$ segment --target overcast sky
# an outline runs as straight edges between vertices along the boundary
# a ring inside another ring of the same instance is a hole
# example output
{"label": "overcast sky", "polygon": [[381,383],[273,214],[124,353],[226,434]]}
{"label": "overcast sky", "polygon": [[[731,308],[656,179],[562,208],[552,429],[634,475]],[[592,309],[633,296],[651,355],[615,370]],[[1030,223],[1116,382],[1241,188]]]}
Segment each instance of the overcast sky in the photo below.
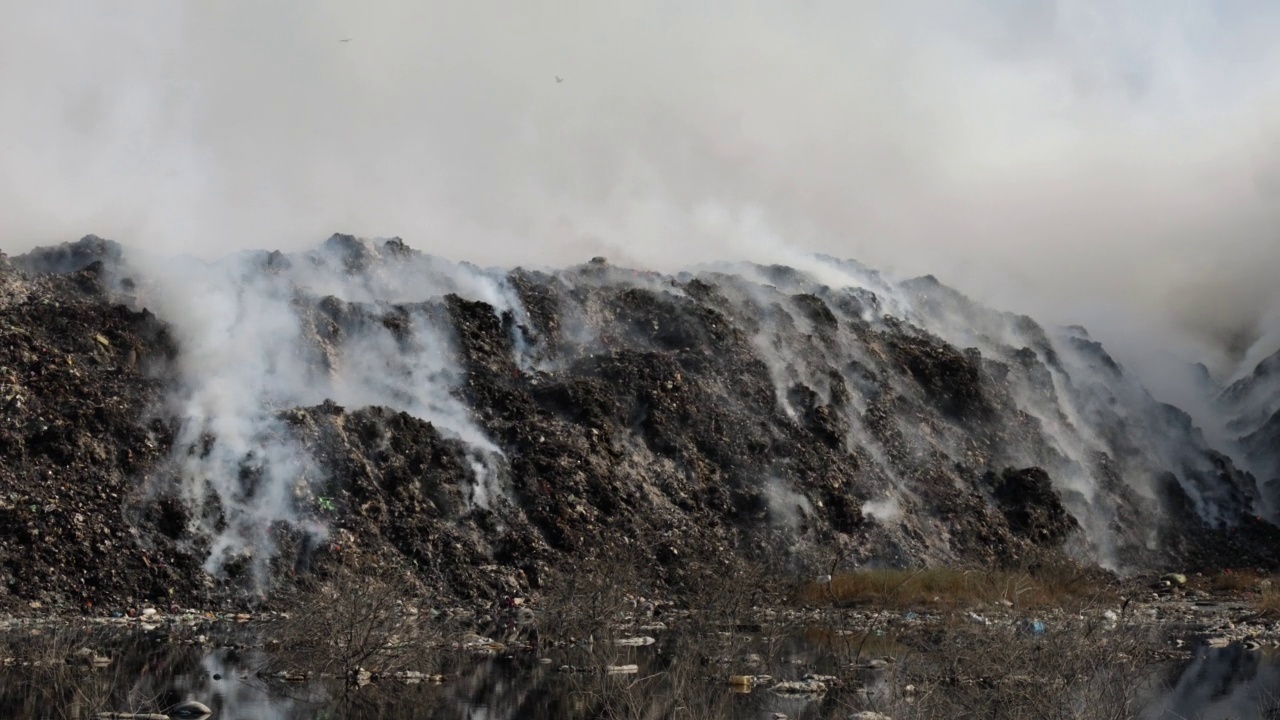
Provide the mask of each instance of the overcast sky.
{"label": "overcast sky", "polygon": [[239,247],[299,247],[338,231],[403,237],[416,248],[487,264],[559,264],[605,253],[616,261],[667,269],[708,259],[775,259],[784,247],[833,253],[906,274],[931,272],[980,298],[1056,321],[1090,323],[1107,335],[1202,349],[1227,346],[1236,357],[1277,323],[1280,207],[1280,5],[1262,0],[533,0],[426,2],[420,0],[44,0],[0,4],[0,248],[12,252],[93,232],[150,248],[212,254]]}

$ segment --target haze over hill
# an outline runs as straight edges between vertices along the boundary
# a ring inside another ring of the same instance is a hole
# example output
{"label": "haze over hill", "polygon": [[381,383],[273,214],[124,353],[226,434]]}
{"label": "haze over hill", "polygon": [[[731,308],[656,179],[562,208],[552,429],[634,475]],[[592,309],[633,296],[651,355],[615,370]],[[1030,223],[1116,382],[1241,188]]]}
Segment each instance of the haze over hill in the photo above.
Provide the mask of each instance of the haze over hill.
{"label": "haze over hill", "polygon": [[795,263],[797,251],[823,251],[908,275],[932,273],[981,300],[1056,322],[1085,323],[1164,398],[1190,405],[1182,368],[1162,353],[1203,360],[1223,379],[1243,373],[1276,348],[1280,134],[1275,37],[1280,11],[1268,2],[1049,0],[718,2],[417,3],[406,0],[181,3],[129,0],[100,5],[51,0],[0,8],[0,79],[12,101],[0,105],[0,131],[12,139],[0,168],[0,238],[10,252],[96,233],[153,250],[216,256],[246,246],[297,249],[339,228],[363,235],[397,235],[430,252],[481,263],[559,265],[602,253],[628,265],[670,270],[713,259]]}

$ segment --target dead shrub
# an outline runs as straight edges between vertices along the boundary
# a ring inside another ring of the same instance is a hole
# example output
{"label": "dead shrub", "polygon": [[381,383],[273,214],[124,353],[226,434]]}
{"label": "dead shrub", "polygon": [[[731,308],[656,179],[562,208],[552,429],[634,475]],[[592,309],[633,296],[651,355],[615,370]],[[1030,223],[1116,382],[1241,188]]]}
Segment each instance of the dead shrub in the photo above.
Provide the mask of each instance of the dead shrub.
{"label": "dead shrub", "polygon": [[932,636],[898,659],[889,672],[890,699],[880,710],[892,716],[921,719],[972,717],[994,720],[1036,718],[1046,720],[1120,720],[1135,717],[1144,690],[1157,680],[1162,663],[1148,631],[1138,628],[1108,630],[1102,624],[1084,622],[1051,629],[1037,636],[1017,627],[953,626],[939,627]]}
{"label": "dead shrub", "polygon": [[362,669],[374,674],[387,675],[404,670],[430,673],[436,668],[443,638],[442,630],[429,614],[419,612],[411,601],[413,594],[392,581],[361,575],[343,566],[327,579],[316,581],[304,602],[271,634],[277,642],[263,673],[270,674],[289,671],[332,675],[356,681]]}
{"label": "dead shrub", "polygon": [[608,640],[618,636],[623,625],[634,622],[638,614],[646,611],[637,601],[638,578],[627,570],[633,566],[623,562],[612,563],[601,560],[587,560],[575,573],[572,578],[551,584],[543,592],[538,620],[539,637],[546,641],[572,643],[587,639]]}

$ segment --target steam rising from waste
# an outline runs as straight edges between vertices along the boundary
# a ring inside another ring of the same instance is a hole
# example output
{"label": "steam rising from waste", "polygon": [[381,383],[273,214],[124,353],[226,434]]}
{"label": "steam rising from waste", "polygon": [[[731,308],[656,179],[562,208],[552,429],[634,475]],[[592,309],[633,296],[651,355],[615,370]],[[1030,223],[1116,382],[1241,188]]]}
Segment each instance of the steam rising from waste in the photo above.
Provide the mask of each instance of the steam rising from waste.
{"label": "steam rising from waste", "polygon": [[807,498],[791,489],[782,481],[776,478],[770,478],[765,485],[765,497],[770,509],[771,521],[793,533],[799,532],[803,520],[803,516],[812,514],[813,509]]}
{"label": "steam rising from waste", "polygon": [[289,429],[289,411],[330,401],[356,407],[380,405],[411,414],[466,442],[476,478],[470,492],[473,505],[485,507],[503,492],[492,469],[501,452],[472,421],[468,410],[454,394],[462,380],[452,345],[452,327],[441,302],[445,294],[458,293],[491,303],[498,311],[513,309],[502,276],[412,253],[397,240],[376,243],[336,235],[318,250],[296,255],[241,253],[213,263],[144,257],[143,296],[161,312],[183,320],[174,327],[181,349],[171,413],[182,420],[173,453],[187,505],[199,509],[197,530],[214,539],[206,568],[215,574],[236,557],[252,557],[256,582],[266,584],[266,564],[276,552],[272,533],[289,525],[319,541],[326,531],[317,511],[318,491],[327,477]]}
{"label": "steam rising from waste", "polygon": [[[1162,550],[1162,529],[1191,518],[1219,530],[1263,514],[1273,522],[1278,490],[1271,474],[1249,476],[1238,468],[1270,458],[1251,454],[1242,435],[1270,421],[1280,403],[1280,382],[1264,373],[1222,392],[1217,401],[1233,407],[1236,443],[1217,445],[1182,411],[1158,401],[1082,327],[1043,326],[1029,317],[990,309],[929,276],[905,280],[830,256],[795,256],[795,265],[721,264],[672,276],[618,267],[602,259],[552,272],[484,269],[419,253],[398,239],[372,241],[338,234],[306,252],[242,252],[213,261],[129,253],[96,238],[18,259],[28,270],[74,270],[99,257],[132,277],[118,286],[171,323],[178,351],[166,379],[170,392],[163,418],[177,421],[169,476],[188,509],[189,530],[210,541],[206,569],[215,575],[244,561],[259,589],[266,587],[284,535],[300,536],[304,554],[325,538],[331,502],[321,492],[345,493],[346,476],[328,478],[327,440],[306,432],[319,408],[340,435],[347,416],[324,407],[382,407],[417,418],[449,440],[455,468],[429,481],[463,489],[467,502],[431,506],[433,521],[520,526],[564,486],[569,513],[589,513],[577,494],[605,464],[629,463],[627,488],[602,491],[688,504],[688,486],[707,488],[734,516],[790,533],[800,548],[835,530],[849,543],[862,535],[887,561],[959,559],[978,524],[1004,513],[1011,532],[1033,532],[1026,505],[1040,503],[1050,524],[1037,542],[1057,542],[1080,528],[1071,550],[1114,570]],[[419,459],[393,482],[415,484],[429,469]],[[544,425],[521,426],[507,415],[540,416]],[[392,443],[377,430],[359,442]],[[608,448],[608,458],[580,448]]]}
{"label": "steam rising from waste", "polygon": [[[862,511],[888,523],[919,500],[903,457],[949,457],[972,472],[998,461],[1046,466],[1104,562],[1116,551],[1109,497],[1123,490],[1158,505],[1164,488],[1177,486],[1207,521],[1223,522],[1263,489],[1205,485],[1217,451],[1243,458],[1238,443],[1276,411],[1268,403],[1222,406],[1217,397],[1280,348],[1279,227],[1280,122],[1274,42],[1280,11],[1265,2],[1112,3],[1099,0],[840,2],[657,3],[477,4],[410,3],[405,0],[187,3],[125,0],[97,9],[59,0],[0,8],[0,81],[17,101],[0,106],[0,131],[17,142],[0,168],[0,231],[5,243],[47,244],[94,230],[154,252],[139,256],[142,301],[173,323],[182,350],[171,412],[182,420],[173,460],[197,524],[214,539],[210,570],[249,553],[261,578],[279,524],[321,537],[314,495],[324,472],[289,434],[289,410],[330,400],[346,406],[386,405],[426,420],[466,444],[475,473],[470,498],[480,508],[502,499],[501,454],[456,392],[464,378],[442,300],[449,293],[484,302],[519,327],[528,315],[502,273],[411,252],[401,243],[338,237],[315,251],[305,245],[341,226],[367,236],[396,233],[447,257],[501,265],[565,265],[599,253],[635,267],[710,279],[741,314],[788,418],[846,428],[830,441],[859,456],[875,494]],[[1011,442],[1004,457],[973,445],[961,428],[874,415],[886,397],[925,392],[888,379],[894,335],[933,351],[938,341],[978,352],[980,368],[1007,376],[1016,408],[1003,408],[1035,442]],[[597,348],[591,307],[565,308],[570,341]],[[565,358],[541,357],[519,332],[512,337],[518,368],[553,367]],[[1026,312],[1047,324],[988,310],[930,278],[901,279],[935,272],[978,301]],[[794,507],[785,484],[768,486],[779,507]],[[663,275],[644,287],[679,295]],[[823,337],[828,323],[866,330]],[[593,281],[561,272],[566,285]]]}
{"label": "steam rising from waste", "polygon": [[862,507],[861,510],[863,514],[875,518],[881,522],[892,523],[897,520],[901,511],[901,507],[899,501],[894,496],[882,499],[867,501]]}
{"label": "steam rising from waste", "polygon": [[[213,258],[230,249],[277,247],[293,251],[339,227],[369,236],[396,233],[445,256],[495,264],[564,264],[602,253],[625,264],[669,271],[720,258],[778,262],[784,245],[858,259],[906,275],[934,272],[978,299],[1058,323],[1083,323],[1132,365],[1152,366],[1149,338],[1185,359],[1204,360],[1221,379],[1276,350],[1276,237],[1280,147],[1275,37],[1280,11],[1262,0],[1115,3],[1105,0],[780,2],[595,3],[576,0],[555,10],[514,2],[459,6],[402,0],[184,3],[125,0],[92,10],[70,0],[7,4],[0,12],[0,79],[14,101],[0,108],[0,132],[17,139],[0,170],[0,232],[8,243],[48,244],[91,232]],[[1126,344],[1135,325],[1150,337]]]}

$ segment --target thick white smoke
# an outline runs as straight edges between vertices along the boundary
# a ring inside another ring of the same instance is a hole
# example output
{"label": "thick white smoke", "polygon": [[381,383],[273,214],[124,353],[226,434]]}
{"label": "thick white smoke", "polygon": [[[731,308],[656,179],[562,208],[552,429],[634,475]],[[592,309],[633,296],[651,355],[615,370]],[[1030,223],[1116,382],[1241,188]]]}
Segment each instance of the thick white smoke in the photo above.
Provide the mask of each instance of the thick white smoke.
{"label": "thick white smoke", "polygon": [[[210,263],[173,257],[140,256],[132,260],[140,271],[142,301],[162,316],[181,319],[172,326],[181,350],[169,411],[181,421],[173,455],[181,491],[196,513],[196,531],[214,540],[205,569],[217,574],[231,559],[248,558],[258,586],[265,586],[267,564],[277,551],[273,533],[287,526],[320,539],[326,533],[317,506],[326,477],[281,414],[329,400],[354,408],[376,405],[406,412],[431,423],[442,433],[465,442],[476,478],[469,500],[485,508],[503,490],[494,471],[501,452],[474,423],[468,409],[454,394],[463,379],[450,319],[440,303],[448,292],[492,304],[498,312],[517,312],[503,276],[350,238],[336,238],[310,253],[281,256],[244,252]],[[334,322],[342,337],[327,341],[313,319],[327,307],[340,316]],[[397,319],[398,332],[382,320]]]}
{"label": "thick white smoke", "polygon": [[[289,306],[291,289],[252,269],[243,258],[234,258],[220,265],[171,268],[155,275],[162,284],[148,300],[161,311],[184,319],[174,329],[183,351],[179,357],[179,393],[171,409],[182,422],[175,443],[175,459],[180,465],[181,488],[190,506],[203,510],[196,518],[201,530],[214,540],[206,569],[217,572],[228,559],[257,551],[254,569],[258,584],[264,581],[265,562],[273,553],[273,523],[299,519],[298,501],[311,483],[321,480],[309,457],[297,446],[276,414],[306,400],[319,401],[308,397],[314,372],[297,350],[304,346],[301,328]],[[218,504],[204,512],[210,493]],[[226,528],[215,533],[220,517],[226,521]]]}
{"label": "thick white smoke", "polygon": [[1276,194],[1280,191],[1279,57],[1271,41],[1280,25],[1280,9],[1260,0],[1123,0],[842,0],[717,2],[418,3],[407,0],[226,0],[214,4],[127,0],[91,7],[74,0],[50,0],[0,7],[0,132],[10,139],[0,171],[0,236],[9,249],[92,233],[212,255],[230,248],[296,246],[340,229],[368,236],[402,234],[414,245],[455,258],[506,264],[575,262],[598,252],[661,269],[714,258],[773,260],[775,248],[708,225],[706,208],[755,217],[788,243],[910,273],[934,272],[978,297],[1056,321],[1084,322],[1107,340],[1124,340],[1126,325],[1140,324],[1181,353],[1204,356],[1223,375],[1267,332],[1266,311],[1277,306]]}
{"label": "thick white smoke", "polygon": [[[9,139],[0,168],[0,243],[8,252],[97,232],[155,251],[219,258],[241,248],[297,249],[338,229],[368,236],[399,234],[431,253],[488,264],[564,264],[602,253],[623,264],[669,270],[720,259],[789,263],[829,286],[875,286],[874,279],[807,258],[815,250],[908,274],[933,273],[976,298],[1053,322],[1085,324],[1162,398],[1191,409],[1211,437],[1225,437],[1185,360],[1203,360],[1221,382],[1242,374],[1280,347],[1280,241],[1280,53],[1274,47],[1280,8],[1259,0],[809,0],[424,3],[407,0],[224,0],[213,2],[47,0],[0,5],[0,132]],[[319,376],[291,341],[304,332],[293,307],[299,287],[377,312],[382,302],[424,302],[451,290],[518,313],[508,291],[479,271],[421,263],[402,276],[376,274],[357,284],[320,266],[296,265],[286,278],[245,274],[245,257],[186,272],[154,272],[161,313],[183,332],[185,393],[179,400],[193,493],[244,505],[247,525],[224,531],[217,558],[268,542],[271,522],[300,517],[296,505],[314,471],[281,432],[274,410],[331,397],[343,404],[383,403],[426,417],[468,441],[480,458],[492,451],[449,392],[456,379],[448,334],[425,314],[412,316],[415,349],[388,367],[389,333],[373,328],[346,339],[330,375]],[[265,441],[251,463],[261,488],[248,497],[238,476],[218,475]],[[1068,457],[1082,453],[1074,439],[1060,444]],[[496,490],[482,477],[477,502]],[[220,438],[206,453],[205,432]]]}

